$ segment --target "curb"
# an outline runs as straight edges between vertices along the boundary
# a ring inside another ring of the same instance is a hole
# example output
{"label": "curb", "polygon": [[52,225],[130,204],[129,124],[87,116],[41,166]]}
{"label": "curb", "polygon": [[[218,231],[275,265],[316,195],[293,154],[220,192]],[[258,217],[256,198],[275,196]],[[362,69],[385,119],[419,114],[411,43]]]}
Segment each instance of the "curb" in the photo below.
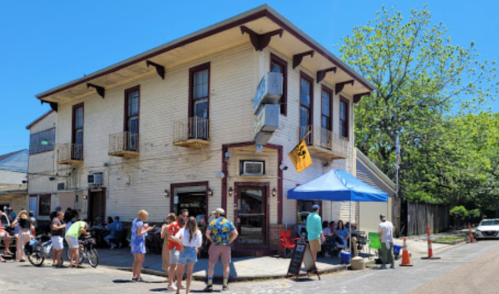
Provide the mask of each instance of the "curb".
{"label": "curb", "polygon": [[463,238],[464,239],[458,240],[457,240],[449,242],[436,241],[432,241],[432,243],[438,244],[455,245],[461,243],[467,243],[467,240]]}
{"label": "curb", "polygon": [[[229,282],[244,282],[257,280],[274,279],[282,279],[286,278],[286,275],[278,274],[280,275],[272,275],[250,276],[229,276]],[[333,273],[343,271],[348,269],[348,265],[336,265],[330,268],[322,270],[319,270],[319,275]],[[164,271],[155,270],[146,268],[142,268],[142,273],[150,275],[158,276],[163,277],[168,277]],[[207,281],[207,275],[192,275],[193,279],[197,281]],[[132,272],[131,267],[110,267],[119,270]],[[213,281],[222,281],[224,277],[218,276],[214,276]],[[307,272],[300,272],[299,276],[303,277],[307,276]]]}

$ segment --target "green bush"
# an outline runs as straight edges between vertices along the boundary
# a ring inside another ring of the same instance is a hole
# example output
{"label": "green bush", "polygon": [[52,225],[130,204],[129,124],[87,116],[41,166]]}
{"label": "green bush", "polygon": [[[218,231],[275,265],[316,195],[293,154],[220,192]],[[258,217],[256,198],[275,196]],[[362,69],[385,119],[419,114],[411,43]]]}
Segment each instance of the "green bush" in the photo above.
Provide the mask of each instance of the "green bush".
{"label": "green bush", "polygon": [[463,206],[456,206],[450,210],[450,215],[456,218],[461,220],[468,216],[468,212],[466,208]]}
{"label": "green bush", "polygon": [[468,211],[468,216],[475,218],[479,218],[481,216],[481,212],[480,209],[476,208],[478,209],[473,209]]}

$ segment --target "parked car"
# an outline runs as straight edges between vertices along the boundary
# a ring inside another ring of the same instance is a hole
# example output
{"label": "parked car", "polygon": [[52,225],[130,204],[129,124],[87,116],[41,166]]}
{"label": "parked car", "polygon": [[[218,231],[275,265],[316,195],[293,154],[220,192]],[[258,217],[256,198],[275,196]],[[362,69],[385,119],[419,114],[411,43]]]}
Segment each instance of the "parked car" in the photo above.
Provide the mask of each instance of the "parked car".
{"label": "parked car", "polygon": [[475,238],[479,239],[494,238],[499,238],[499,219],[485,219],[480,222],[480,223],[476,230],[475,234]]}

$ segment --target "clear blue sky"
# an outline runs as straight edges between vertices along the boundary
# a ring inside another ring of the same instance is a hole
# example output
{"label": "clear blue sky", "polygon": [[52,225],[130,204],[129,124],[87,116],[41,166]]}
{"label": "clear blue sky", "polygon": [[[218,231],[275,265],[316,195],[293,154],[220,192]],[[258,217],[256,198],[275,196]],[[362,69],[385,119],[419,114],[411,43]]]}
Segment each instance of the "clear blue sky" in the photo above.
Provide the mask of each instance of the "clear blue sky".
{"label": "clear blue sky", "polygon": [[[152,48],[261,5],[267,3],[317,41],[337,54],[331,46],[338,43],[340,39],[350,33],[354,26],[366,24],[383,5],[390,7],[395,4],[406,16],[411,8],[421,8],[424,3],[428,3],[428,8],[433,14],[434,21],[441,21],[450,28],[449,34],[455,44],[466,46],[474,40],[482,58],[499,61],[499,19],[497,15],[499,4],[497,0],[482,0],[474,4],[465,0],[393,1],[363,0],[295,1],[291,0],[275,1],[168,1],[164,0],[132,1],[125,0],[115,1],[0,1],[0,54],[1,58],[0,75],[1,98],[0,131],[0,154],[29,147],[29,133],[24,127],[50,108],[46,105],[41,106],[34,95],[130,57]],[[493,111],[499,111],[499,100],[493,103]]]}

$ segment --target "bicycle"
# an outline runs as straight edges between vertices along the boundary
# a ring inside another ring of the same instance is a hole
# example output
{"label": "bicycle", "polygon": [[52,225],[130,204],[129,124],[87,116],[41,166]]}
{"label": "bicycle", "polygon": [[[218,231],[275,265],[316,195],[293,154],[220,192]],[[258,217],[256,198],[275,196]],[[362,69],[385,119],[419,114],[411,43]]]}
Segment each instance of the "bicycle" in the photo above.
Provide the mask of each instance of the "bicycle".
{"label": "bicycle", "polygon": [[[30,263],[35,266],[39,267],[43,265],[45,258],[50,259],[52,258],[52,242],[49,235],[43,234],[35,237],[35,239],[31,240],[25,249],[26,254]],[[44,238],[48,238],[48,241],[42,242],[41,240]],[[62,256],[59,265],[63,265],[64,261],[63,262]]]}
{"label": "bicycle", "polygon": [[[79,240],[79,257],[78,264],[80,265],[84,262],[85,258],[91,266],[95,268],[98,266],[99,260],[97,251],[95,247],[96,243],[95,237],[91,236],[86,236],[85,235],[84,240]],[[68,260],[72,260],[70,258],[70,248],[67,248],[66,253]]]}

